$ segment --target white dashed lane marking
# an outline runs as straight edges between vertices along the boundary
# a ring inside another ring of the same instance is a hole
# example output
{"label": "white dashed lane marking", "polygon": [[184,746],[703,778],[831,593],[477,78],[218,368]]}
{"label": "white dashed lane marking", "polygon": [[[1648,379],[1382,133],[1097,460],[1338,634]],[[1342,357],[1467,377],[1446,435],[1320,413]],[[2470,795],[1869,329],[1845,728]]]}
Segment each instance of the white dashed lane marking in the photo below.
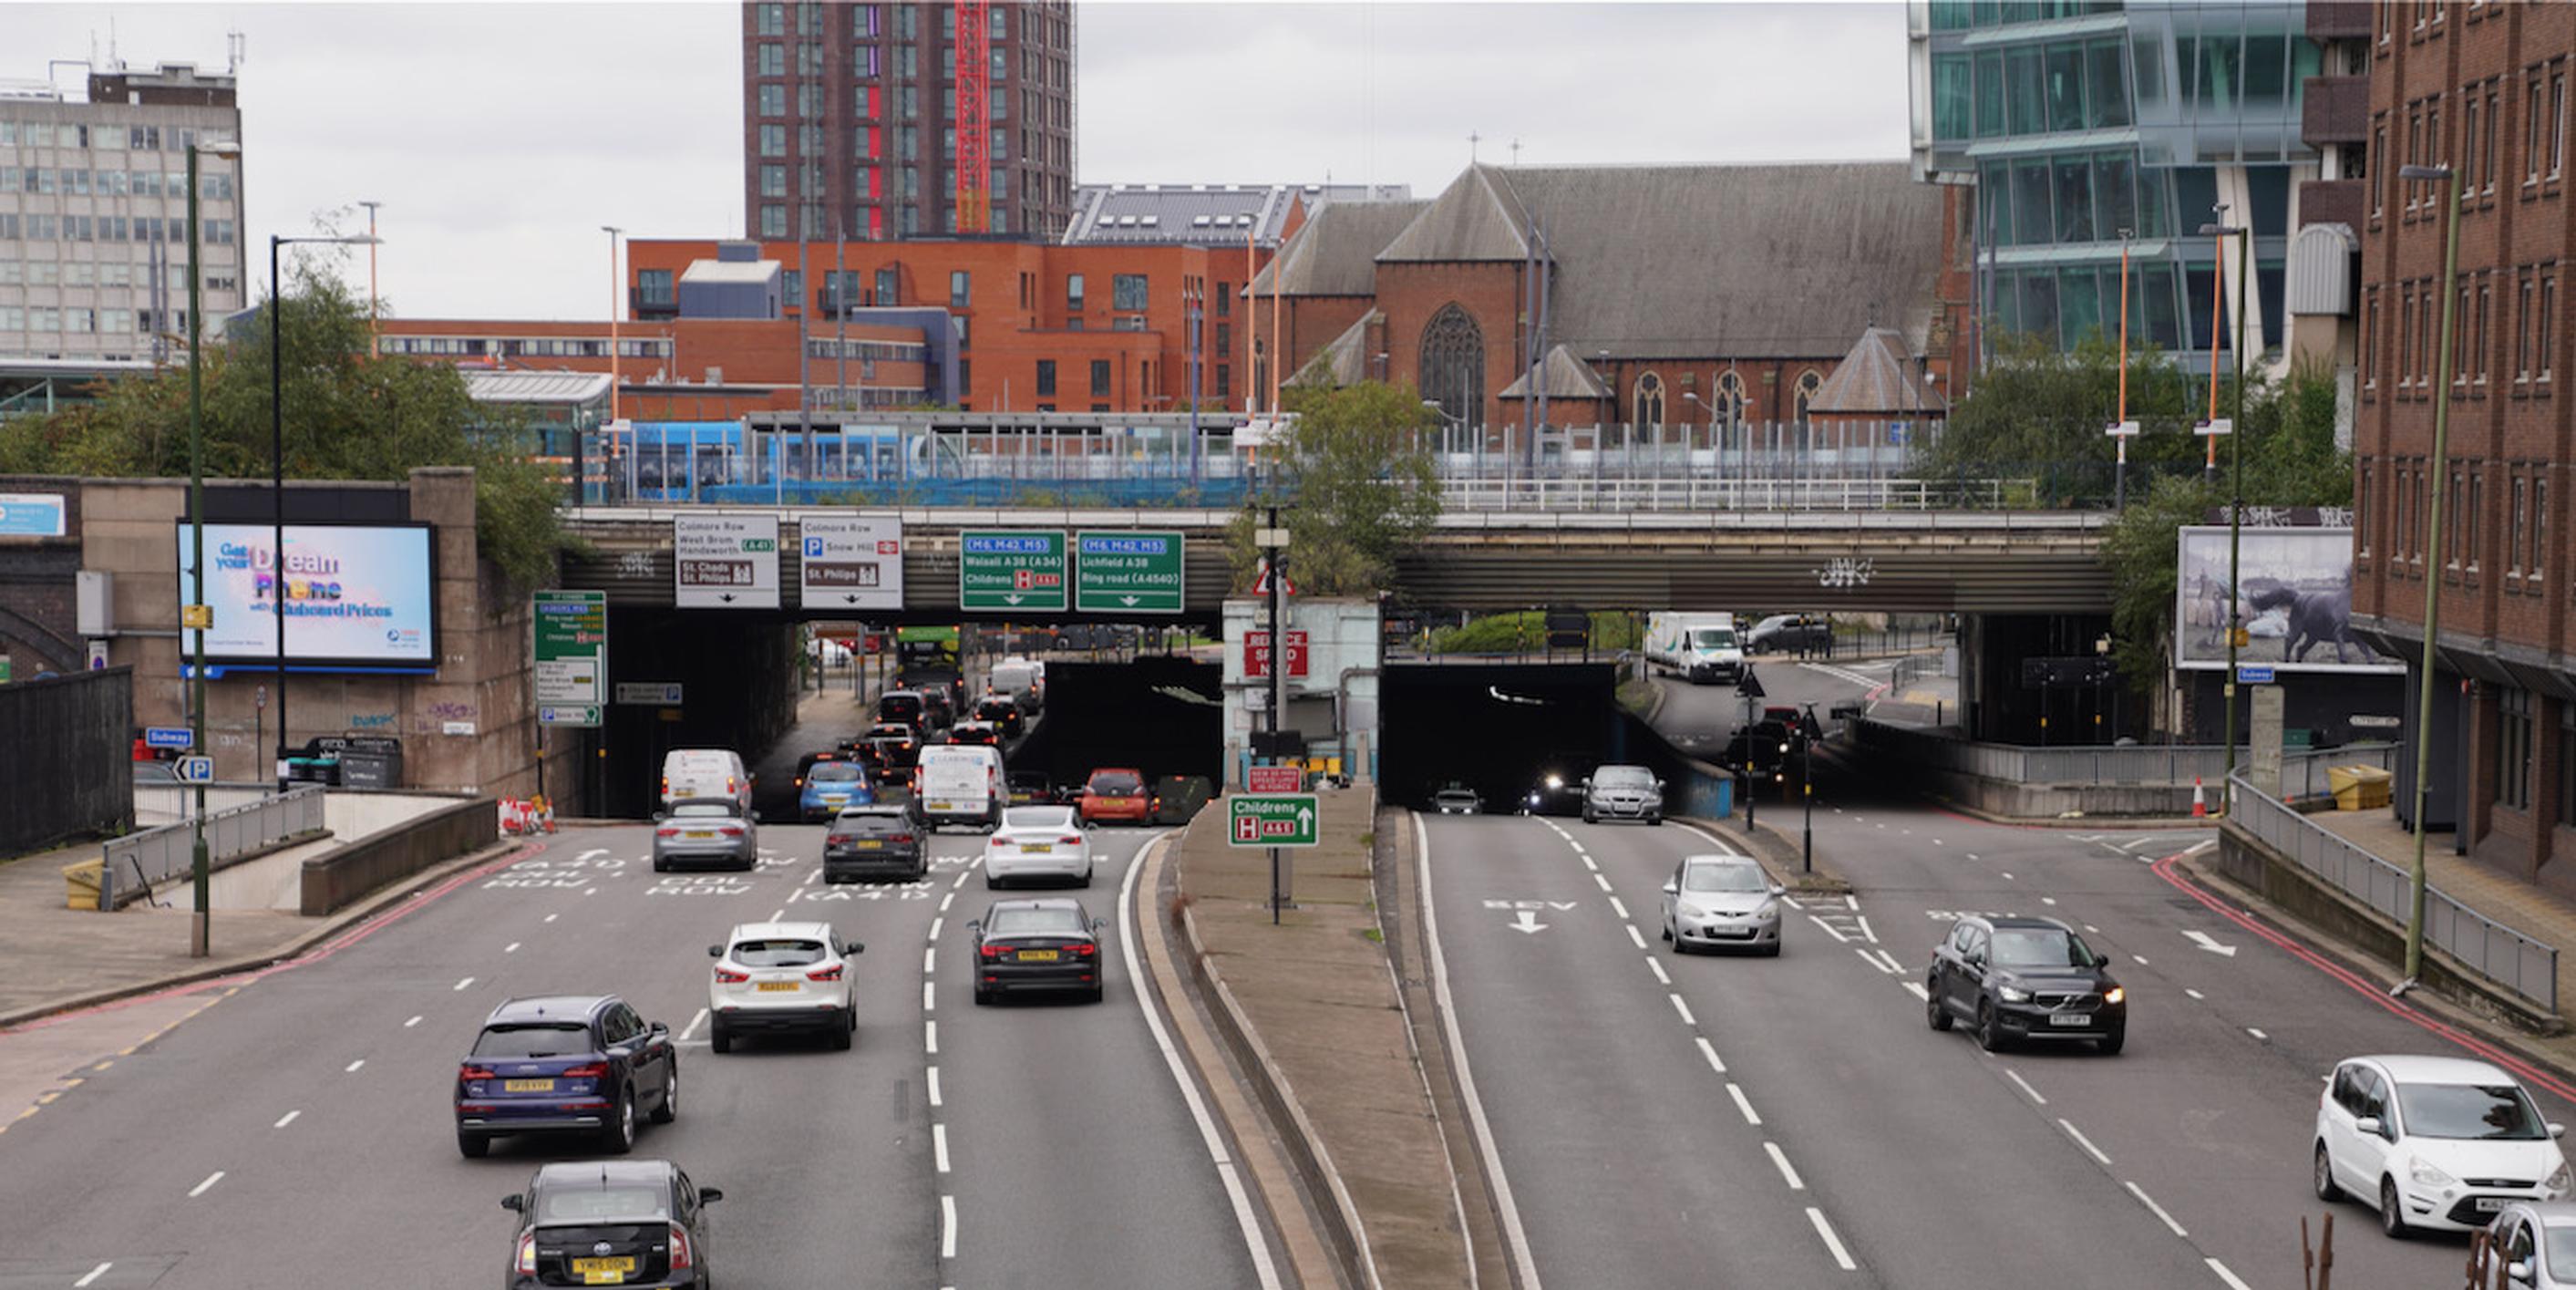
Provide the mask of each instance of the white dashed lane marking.
{"label": "white dashed lane marking", "polygon": [[225,1171],[218,1170],[212,1173],[188,1192],[188,1197],[192,1198],[199,1197],[209,1190],[225,1176]]}

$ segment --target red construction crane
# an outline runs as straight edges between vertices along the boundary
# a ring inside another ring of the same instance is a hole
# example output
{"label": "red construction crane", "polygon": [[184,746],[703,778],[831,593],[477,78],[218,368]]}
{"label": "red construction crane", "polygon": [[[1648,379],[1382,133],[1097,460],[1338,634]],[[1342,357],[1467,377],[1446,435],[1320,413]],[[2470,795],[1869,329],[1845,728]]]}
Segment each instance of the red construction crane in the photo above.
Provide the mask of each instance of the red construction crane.
{"label": "red construction crane", "polygon": [[958,233],[990,232],[989,74],[991,53],[987,0],[952,0],[955,13],[956,112],[953,126],[956,137],[955,162],[955,202]]}

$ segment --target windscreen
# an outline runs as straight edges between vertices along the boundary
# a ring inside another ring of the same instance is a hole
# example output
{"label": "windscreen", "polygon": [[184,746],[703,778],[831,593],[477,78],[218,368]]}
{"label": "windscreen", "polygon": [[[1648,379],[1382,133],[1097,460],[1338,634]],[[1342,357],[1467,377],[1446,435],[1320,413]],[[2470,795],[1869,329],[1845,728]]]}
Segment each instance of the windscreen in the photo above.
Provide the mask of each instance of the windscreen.
{"label": "windscreen", "polygon": [[836,836],[879,836],[907,831],[909,825],[902,817],[889,813],[867,813],[863,814],[844,814],[835,819],[830,828],[829,833]]}
{"label": "windscreen", "polygon": [[1021,807],[1006,809],[1004,817],[1004,827],[1013,830],[1060,830],[1074,827],[1072,811],[1066,808],[1054,807]]}
{"label": "windscreen", "polygon": [[1642,787],[1651,785],[1653,781],[1651,774],[1643,768],[1630,766],[1607,766],[1599,769],[1594,776],[1594,783],[1607,787]]}
{"label": "windscreen", "polygon": [[924,702],[919,696],[911,694],[896,694],[885,696],[879,700],[878,709],[880,715],[908,719],[919,716]]}
{"label": "windscreen", "polygon": [[1094,775],[1090,780],[1088,786],[1093,793],[1104,796],[1128,796],[1140,792],[1143,786],[1139,776],[1129,772],[1102,772]]}
{"label": "windscreen", "polygon": [[2558,1281],[2576,1281],[2576,1225],[2554,1223],[2546,1228],[2546,1255],[2549,1274]]}
{"label": "windscreen", "polygon": [[1732,629],[1717,628],[1718,629],[1703,629],[1692,633],[1692,644],[1696,649],[1726,649],[1735,648],[1738,642]]}
{"label": "windscreen", "polygon": [[674,817],[730,818],[735,810],[728,803],[685,801],[673,805],[669,813]]}
{"label": "windscreen", "polygon": [[542,1195],[538,1220],[542,1224],[579,1224],[638,1219],[667,1219],[661,1189],[640,1187],[583,1188],[569,1190],[549,1190]]}
{"label": "windscreen", "polygon": [[733,946],[731,956],[736,962],[753,967],[796,967],[822,962],[827,949],[820,942],[803,938],[766,938],[740,941]]}
{"label": "windscreen", "polygon": [[2450,1139],[2537,1140],[2547,1137],[2547,1129],[2526,1095],[2515,1085],[2488,1085],[2401,1083],[2396,1088],[2405,1131],[2412,1136]]}
{"label": "windscreen", "polygon": [[809,774],[809,783],[846,783],[862,780],[861,770],[852,763],[834,762],[817,764]]}
{"label": "windscreen", "polygon": [[1682,889],[1691,892],[1728,893],[1747,893],[1768,890],[1767,878],[1759,868],[1748,864],[1696,864],[1687,867]]}
{"label": "windscreen", "polygon": [[2092,967],[2095,957],[2074,933],[2052,928],[1997,928],[1992,937],[1992,961],[1999,966],[2037,968]]}
{"label": "windscreen", "polygon": [[1079,935],[1087,930],[1079,911],[1073,908],[1031,907],[994,910],[986,922],[985,931],[988,936],[1037,935]]}
{"label": "windscreen", "polygon": [[580,1021],[486,1028],[479,1036],[473,1050],[475,1057],[532,1059],[589,1052],[592,1048],[586,1024]]}

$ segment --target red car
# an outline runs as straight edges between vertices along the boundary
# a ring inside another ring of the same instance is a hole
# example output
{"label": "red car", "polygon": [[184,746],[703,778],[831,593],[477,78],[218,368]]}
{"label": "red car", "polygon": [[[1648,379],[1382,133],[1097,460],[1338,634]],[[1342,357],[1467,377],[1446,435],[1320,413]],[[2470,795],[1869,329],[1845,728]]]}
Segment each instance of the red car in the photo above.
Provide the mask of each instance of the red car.
{"label": "red car", "polygon": [[1085,824],[1106,823],[1145,824],[1150,820],[1152,800],[1140,771],[1130,768],[1101,768],[1095,770],[1084,785],[1077,802],[1078,815]]}

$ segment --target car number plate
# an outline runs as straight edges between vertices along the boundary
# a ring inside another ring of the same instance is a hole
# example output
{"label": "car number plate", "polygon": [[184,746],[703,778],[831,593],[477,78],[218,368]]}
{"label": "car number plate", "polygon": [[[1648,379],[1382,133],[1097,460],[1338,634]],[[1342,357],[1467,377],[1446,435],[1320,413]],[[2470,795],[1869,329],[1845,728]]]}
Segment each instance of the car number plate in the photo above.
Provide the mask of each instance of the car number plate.
{"label": "car number plate", "polygon": [[572,1271],[584,1278],[584,1284],[621,1284],[636,1267],[636,1259],[631,1256],[614,1257],[582,1257],[571,1260]]}
{"label": "car number plate", "polygon": [[1051,949],[1045,950],[1022,950],[1018,952],[1018,960],[1022,962],[1054,962],[1059,960],[1059,951]]}
{"label": "car number plate", "polygon": [[869,850],[882,849],[885,845],[881,840],[869,839],[862,839],[851,843],[854,849]]}
{"label": "car number plate", "polygon": [[694,840],[701,840],[712,839],[717,835],[711,830],[688,830],[684,832],[684,837]]}
{"label": "car number plate", "polygon": [[2091,1024],[2092,1019],[2089,1015],[2079,1014],[2051,1014],[2050,1019],[2051,1026],[2070,1027],[2079,1027]]}
{"label": "car number plate", "polygon": [[2509,1202],[2508,1198],[2500,1197],[2476,1197],[2474,1205],[2475,1212],[2488,1213],[2501,1211]]}
{"label": "car number plate", "polygon": [[555,1088],[555,1081],[549,1077],[544,1079],[513,1079],[504,1081],[504,1091],[510,1093],[535,1093],[552,1092]]}
{"label": "car number plate", "polygon": [[927,804],[927,809],[940,812],[949,812],[957,809],[956,803],[946,801],[932,801]]}
{"label": "car number plate", "polygon": [[1054,844],[1048,843],[1024,843],[1019,847],[1022,852],[1028,854],[1044,854],[1051,853]]}
{"label": "car number plate", "polygon": [[793,992],[799,989],[798,983],[791,981],[769,981],[759,983],[757,988],[761,992]]}

